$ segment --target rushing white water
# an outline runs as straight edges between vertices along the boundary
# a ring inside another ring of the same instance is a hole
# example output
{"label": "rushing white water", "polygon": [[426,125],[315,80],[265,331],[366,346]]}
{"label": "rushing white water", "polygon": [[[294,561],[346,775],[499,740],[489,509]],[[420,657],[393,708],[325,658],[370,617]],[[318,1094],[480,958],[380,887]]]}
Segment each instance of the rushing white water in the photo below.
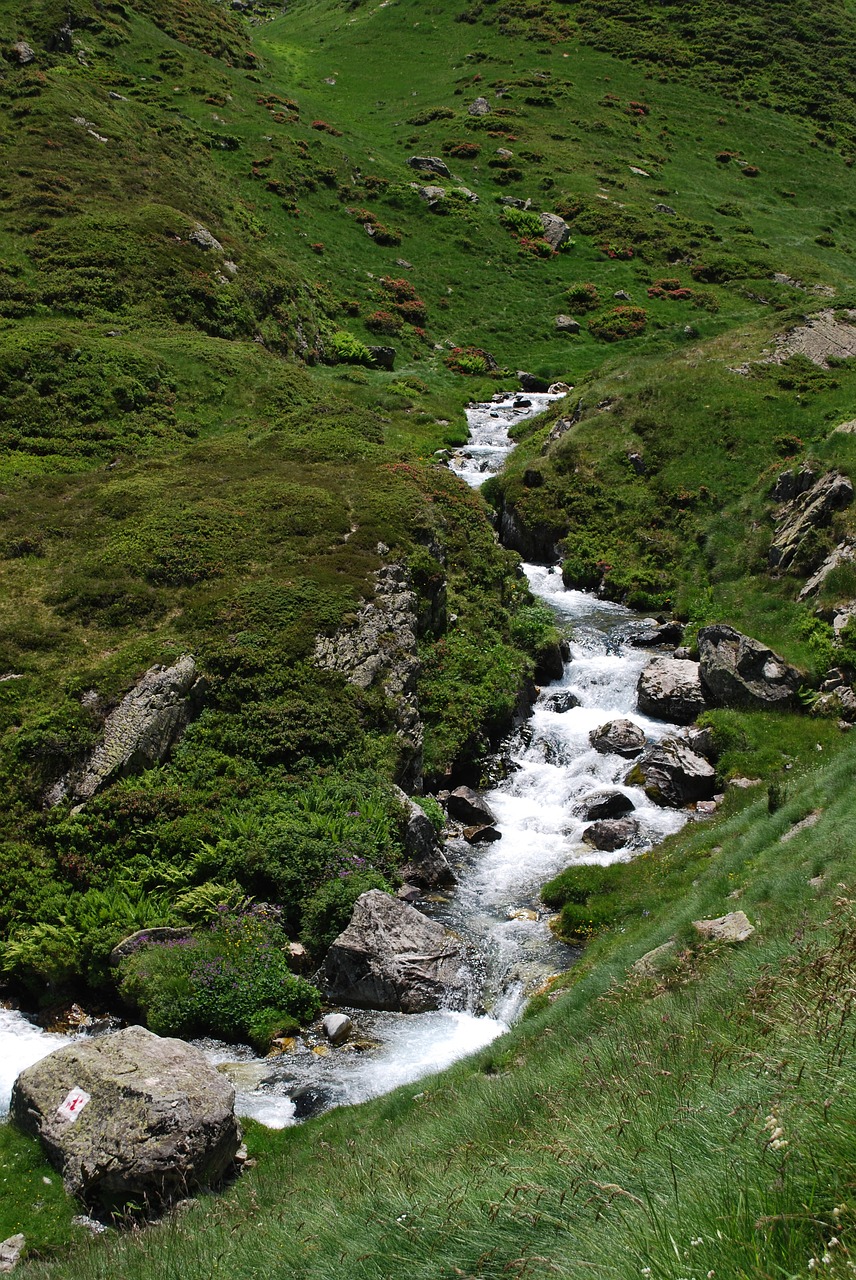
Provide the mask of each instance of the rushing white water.
{"label": "rushing white water", "polygon": [[[342,1048],[329,1047],[322,1035],[297,1036],[290,1050],[277,1057],[259,1060],[250,1049],[209,1040],[199,1042],[210,1060],[225,1070],[236,1086],[238,1112],[271,1127],[284,1127],[317,1110],[366,1100],[418,1079],[480,1049],[508,1029],[529,996],[550,975],[569,966],[575,954],[554,939],[539,895],[543,883],[571,864],[623,861],[678,829],[686,819],[682,812],[654,807],[640,789],[623,783],[630,764],[620,756],[597,754],[589,744],[589,731],[620,715],[638,724],[652,741],[675,729],[636,712],[636,681],[651,655],[625,642],[637,619],[628,609],[564,587],[559,571],[540,565],[523,565],[532,593],[552,607],[559,627],[569,639],[570,655],[561,678],[541,692],[530,719],[506,745],[507,773],[485,797],[498,819],[502,840],[475,848],[456,840],[446,848],[459,882],[447,895],[434,895],[418,907],[455,931],[472,948],[480,993],[470,1010],[407,1015],[350,1010],[357,1032]],[[512,446],[506,431],[513,422],[540,413],[556,396],[552,394],[510,394],[467,410],[472,442],[453,459],[452,468],[474,487],[499,470]],[[600,853],[581,841],[586,824],[573,809],[589,793],[606,789],[622,791],[632,802],[639,833],[632,847]],[[5,1109],[16,1073],[68,1040],[39,1030],[18,1013],[0,1009],[0,1115]],[[560,713],[552,701],[563,689],[574,694],[578,705]]]}
{"label": "rushing white water", "polygon": [[19,1073],[56,1049],[68,1044],[70,1037],[45,1032],[16,1010],[0,1007],[0,1120],[7,1114],[13,1084]]}
{"label": "rushing white water", "polygon": [[564,393],[520,393],[499,393],[491,402],[471,404],[466,411],[469,433],[468,443],[456,452],[450,463],[451,469],[473,487],[478,487],[490,476],[499,472],[514,446],[508,435],[509,428],[518,422],[539,414]]}

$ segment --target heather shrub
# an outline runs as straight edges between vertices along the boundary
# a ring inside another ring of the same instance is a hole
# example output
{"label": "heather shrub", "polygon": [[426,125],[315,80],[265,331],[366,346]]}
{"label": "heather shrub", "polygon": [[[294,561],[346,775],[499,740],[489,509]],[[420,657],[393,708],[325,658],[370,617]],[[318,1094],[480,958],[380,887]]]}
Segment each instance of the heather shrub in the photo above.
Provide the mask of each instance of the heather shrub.
{"label": "heather shrub", "polygon": [[632,306],[619,306],[591,319],[588,326],[590,332],[594,337],[604,341],[616,341],[636,336],[643,331],[647,323],[647,314],[643,308]]}
{"label": "heather shrub", "polygon": [[596,286],[591,282],[578,282],[566,289],[566,297],[568,304],[575,313],[583,313],[593,310],[600,306],[600,297]]}

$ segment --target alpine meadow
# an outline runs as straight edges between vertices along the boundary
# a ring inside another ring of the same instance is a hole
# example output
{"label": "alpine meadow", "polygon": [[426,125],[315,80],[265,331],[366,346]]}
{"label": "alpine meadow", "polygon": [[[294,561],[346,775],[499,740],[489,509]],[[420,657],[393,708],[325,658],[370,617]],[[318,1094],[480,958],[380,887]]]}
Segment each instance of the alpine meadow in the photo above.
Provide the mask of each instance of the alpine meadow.
{"label": "alpine meadow", "polygon": [[31,1280],[634,1280],[846,1280],[856,1263],[856,0],[150,0],[0,0],[0,1268]]}

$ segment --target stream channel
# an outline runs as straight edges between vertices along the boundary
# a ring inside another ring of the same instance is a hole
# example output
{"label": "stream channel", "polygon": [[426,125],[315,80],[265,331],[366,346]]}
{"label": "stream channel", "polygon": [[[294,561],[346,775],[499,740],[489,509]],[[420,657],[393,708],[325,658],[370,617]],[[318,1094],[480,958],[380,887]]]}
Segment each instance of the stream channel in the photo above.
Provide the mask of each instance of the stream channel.
{"label": "stream channel", "polygon": [[[576,953],[554,940],[539,893],[542,884],[570,864],[624,861],[682,827],[687,814],[653,805],[641,789],[622,783],[631,763],[619,756],[599,754],[589,745],[589,732],[619,715],[640,725],[652,743],[676,729],[636,712],[636,682],[652,654],[629,643],[643,623],[630,609],[563,586],[560,569],[538,564],[523,564],[532,593],[554,611],[559,632],[569,641],[570,656],[561,678],[541,689],[530,719],[502,746],[507,774],[485,797],[498,819],[501,841],[475,846],[453,839],[445,850],[459,881],[454,889],[419,902],[416,907],[444,924],[467,942],[476,958],[476,994],[470,1011],[445,1010],[410,1015],[350,1010],[356,1033],[339,1049],[326,1044],[323,1036],[299,1036],[282,1056],[260,1059],[250,1049],[209,1040],[197,1042],[211,1060],[221,1065],[237,1087],[237,1112],[278,1129],[320,1109],[367,1100],[440,1069],[490,1043],[518,1018],[529,995],[551,975],[568,968]],[[470,442],[451,459],[450,468],[474,488],[500,469],[512,447],[508,427],[543,411],[556,395],[510,393],[467,409]],[[572,809],[583,797],[603,788],[618,789],[631,799],[640,831],[635,844],[612,853],[597,852],[580,840],[586,823]],[[71,1039],[42,1031],[21,1012],[0,1007],[0,1118],[6,1113],[11,1087],[18,1072]],[[573,708],[556,710],[557,694],[572,693]]]}

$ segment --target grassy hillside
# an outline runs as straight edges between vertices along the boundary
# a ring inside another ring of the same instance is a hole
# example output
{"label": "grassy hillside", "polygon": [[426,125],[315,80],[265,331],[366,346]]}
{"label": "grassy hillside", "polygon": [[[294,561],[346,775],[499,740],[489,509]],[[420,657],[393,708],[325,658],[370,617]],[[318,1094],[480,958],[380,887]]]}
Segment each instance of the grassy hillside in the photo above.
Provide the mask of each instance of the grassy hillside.
{"label": "grassy hillside", "polygon": [[[499,0],[495,3],[338,0],[236,9],[210,0],[0,3],[0,574],[0,693],[0,956],[10,988],[32,1003],[116,998],[105,960],[115,941],[141,925],[176,922],[249,895],[280,904],[287,933],[321,946],[316,922],[347,918],[351,898],[368,884],[395,885],[402,840],[390,783],[403,772],[392,703],[313,665],[314,640],[353,622],[384,559],[406,565],[422,605],[420,689],[428,781],[476,777],[552,631],[517,577],[518,556],[496,545],[488,506],[431,457],[465,439],[464,403],[516,385],[516,369],[574,385],[550,416],[523,425],[508,472],[484,491],[529,537],[559,543],[567,580],[692,624],[725,619],[772,644],[816,681],[842,654],[826,622],[795,599],[810,565],[777,579],[767,571],[775,476],[795,464],[856,474],[853,437],[833,430],[856,415],[854,360],[759,362],[777,336],[822,307],[844,319],[856,303],[853,76],[856,12],[850,0],[798,7]],[[71,1256],[63,1275],[211,1273],[222,1264],[234,1275],[416,1275],[799,1276],[849,1224],[853,1155],[843,1110],[850,1085],[847,908],[833,902],[848,877],[851,749],[834,722],[728,714],[720,769],[787,785],[784,808],[729,797],[726,814],[616,873],[618,910],[558,998],[487,1054],[430,1085],[281,1135],[251,1134],[261,1164],[235,1188],[146,1236]],[[110,787],[80,813],[43,807],[44,790],[97,740],[103,716],[149,666],[192,651],[207,682],[206,707],[169,763]],[[758,932],[739,954],[684,948],[660,984],[625,983],[628,963],[700,914],[720,914],[737,888]],[[1,1131],[14,1192],[8,1231],[26,1216],[33,1249],[57,1249],[70,1229],[56,1189],[36,1198],[40,1165],[29,1144]],[[540,211],[565,218],[572,240],[556,253],[541,236]],[[856,595],[849,572],[832,577],[819,602],[826,611]],[[851,508],[814,545],[815,558],[853,527]],[[817,807],[822,823],[780,845],[785,826]],[[451,176],[421,173],[406,162],[441,157]],[[445,582],[449,625],[432,619],[431,601]],[[846,1249],[829,1246],[828,1275],[847,1274]],[[394,370],[372,360],[371,345],[395,347]],[[841,1016],[841,1036],[817,1012],[826,1000]],[[269,1252],[245,1248],[261,1220]]]}

